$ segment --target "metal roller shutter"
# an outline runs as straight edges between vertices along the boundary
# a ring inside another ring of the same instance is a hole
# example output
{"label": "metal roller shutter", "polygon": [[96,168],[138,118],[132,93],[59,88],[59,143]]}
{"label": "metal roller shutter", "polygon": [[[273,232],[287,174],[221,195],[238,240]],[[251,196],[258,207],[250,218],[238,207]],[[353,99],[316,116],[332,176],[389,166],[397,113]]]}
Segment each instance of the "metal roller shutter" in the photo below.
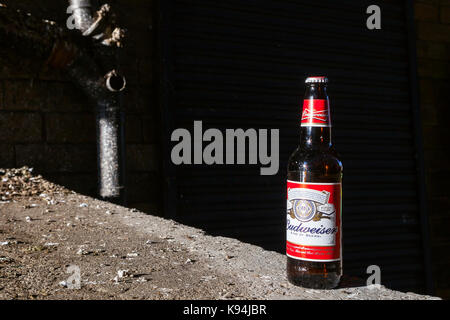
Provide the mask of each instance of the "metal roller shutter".
{"label": "metal roller shutter", "polygon": [[[298,144],[299,134],[298,123],[304,78],[308,75],[329,75],[334,127],[334,141],[344,163],[344,267],[347,274],[364,277],[367,266],[374,264],[381,266],[383,284],[398,289],[418,291],[426,287],[426,281],[419,197],[420,189],[417,171],[418,166],[411,80],[410,50],[408,46],[408,26],[405,1],[376,1],[382,7],[382,30],[370,31],[365,27],[367,2],[350,0],[344,1],[325,0],[321,1],[248,1],[174,0],[160,3],[163,82],[163,104],[165,126],[167,195],[166,203],[169,216],[204,229],[212,234],[234,237],[269,249],[283,252],[285,232],[285,184],[287,159]],[[192,129],[194,120],[202,120],[204,128],[269,128],[280,129],[280,170],[277,176],[259,176],[259,166],[174,166],[170,164],[170,133],[177,128]]]}

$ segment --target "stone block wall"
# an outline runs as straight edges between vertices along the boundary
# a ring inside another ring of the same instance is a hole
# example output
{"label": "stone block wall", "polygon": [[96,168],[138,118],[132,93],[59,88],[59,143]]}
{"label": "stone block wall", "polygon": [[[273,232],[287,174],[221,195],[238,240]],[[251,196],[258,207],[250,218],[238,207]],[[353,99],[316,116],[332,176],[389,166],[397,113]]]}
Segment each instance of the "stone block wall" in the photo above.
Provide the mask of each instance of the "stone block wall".
{"label": "stone block wall", "polygon": [[[41,63],[22,59],[16,56],[13,50],[4,49],[0,55],[0,167],[32,166],[49,179],[87,195],[96,195],[97,189],[96,131],[94,105],[65,76],[61,71],[50,70]],[[158,109],[154,102],[152,69],[153,49],[153,1],[133,0],[113,0],[109,2],[117,12],[119,24],[129,30],[126,45],[120,55],[122,71],[127,77],[128,86],[124,99],[124,107],[126,114],[127,171],[128,205],[154,214],[160,213],[161,203],[161,176],[159,156],[160,152]],[[0,3],[29,12],[36,16],[57,21],[61,26],[66,24],[68,2],[59,0],[42,1],[28,0],[15,1],[1,0]]]}

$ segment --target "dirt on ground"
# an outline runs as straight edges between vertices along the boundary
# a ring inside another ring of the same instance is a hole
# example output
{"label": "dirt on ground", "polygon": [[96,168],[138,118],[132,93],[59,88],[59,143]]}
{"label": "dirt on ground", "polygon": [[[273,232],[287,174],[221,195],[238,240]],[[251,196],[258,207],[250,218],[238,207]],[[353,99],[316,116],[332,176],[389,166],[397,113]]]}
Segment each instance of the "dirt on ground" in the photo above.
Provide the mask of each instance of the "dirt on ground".
{"label": "dirt on ground", "polygon": [[205,235],[202,231],[167,220],[77,194],[33,174],[30,168],[5,170],[0,169],[0,299],[433,299],[429,297],[393,291],[382,287],[343,288],[338,290],[310,290],[292,286],[285,279],[285,256],[231,239]]}

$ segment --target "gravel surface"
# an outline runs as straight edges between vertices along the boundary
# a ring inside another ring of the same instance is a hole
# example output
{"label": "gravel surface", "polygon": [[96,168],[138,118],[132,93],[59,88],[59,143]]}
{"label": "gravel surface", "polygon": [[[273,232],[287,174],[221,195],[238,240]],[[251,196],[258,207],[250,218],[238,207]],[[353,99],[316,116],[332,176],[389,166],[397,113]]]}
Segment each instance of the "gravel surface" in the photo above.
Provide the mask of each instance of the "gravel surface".
{"label": "gravel surface", "polygon": [[432,297],[394,291],[381,287],[358,287],[333,290],[314,290],[301,288],[290,285],[285,278],[285,256],[232,239],[205,235],[202,231],[170,221],[80,195],[44,180],[39,176],[34,176],[30,168],[0,170],[0,299],[315,299],[437,299]]}

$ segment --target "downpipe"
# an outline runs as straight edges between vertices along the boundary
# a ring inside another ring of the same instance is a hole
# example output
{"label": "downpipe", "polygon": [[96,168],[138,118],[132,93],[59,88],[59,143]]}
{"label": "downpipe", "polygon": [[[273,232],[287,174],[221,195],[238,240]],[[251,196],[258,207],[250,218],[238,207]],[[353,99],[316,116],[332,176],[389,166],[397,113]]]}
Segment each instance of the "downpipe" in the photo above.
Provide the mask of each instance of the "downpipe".
{"label": "downpipe", "polygon": [[91,0],[69,0],[69,4],[71,13],[74,18],[75,28],[79,30],[83,33],[90,28],[93,22]]}
{"label": "downpipe", "polygon": [[106,88],[111,92],[110,97],[106,99],[100,99],[97,103],[96,113],[97,133],[98,166],[99,192],[100,197],[108,201],[117,203],[126,204],[126,199],[124,186],[125,164],[124,113],[121,109],[121,97],[119,93],[125,89],[126,83],[124,78],[116,75],[114,71],[106,75],[105,84]]}
{"label": "downpipe", "polygon": [[[100,197],[105,200],[111,202],[126,205],[126,195],[124,186],[125,182],[125,154],[124,113],[121,107],[121,92],[126,88],[126,80],[114,70],[106,74],[103,79],[96,81],[92,81],[99,74],[98,67],[94,66],[89,59],[84,59],[81,57],[78,62],[71,66],[69,73],[90,97],[96,100],[97,155],[98,181],[98,192]],[[69,0],[76,27],[83,35],[88,36],[95,23],[92,14],[92,6],[90,0]]]}

